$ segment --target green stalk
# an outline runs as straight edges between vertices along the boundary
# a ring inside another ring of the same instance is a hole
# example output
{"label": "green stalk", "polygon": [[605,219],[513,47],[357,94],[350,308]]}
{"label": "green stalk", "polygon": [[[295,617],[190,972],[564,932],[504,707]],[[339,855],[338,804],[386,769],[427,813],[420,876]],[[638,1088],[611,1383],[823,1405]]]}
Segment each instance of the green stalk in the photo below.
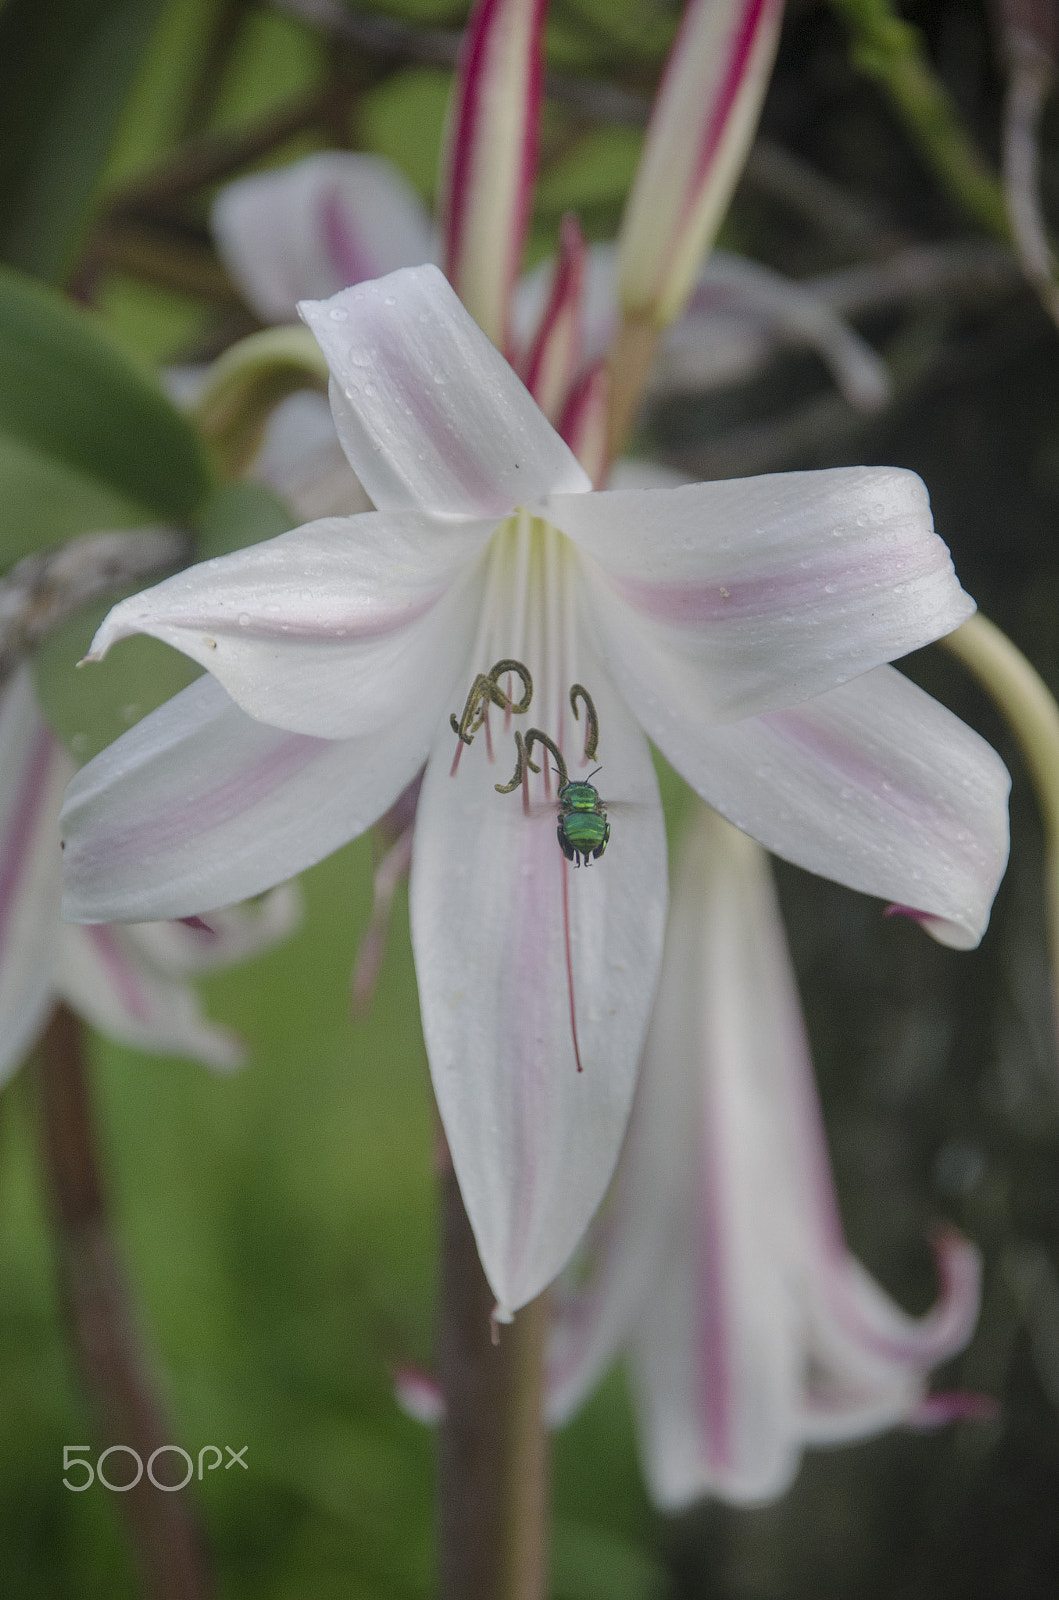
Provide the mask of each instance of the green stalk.
{"label": "green stalk", "polygon": [[1059,1041],[1059,706],[1042,678],[1009,638],[995,625],[978,613],[940,642],[966,666],[993,699],[1012,730],[1035,789],[1045,834],[1045,904],[1056,1036]]}
{"label": "green stalk", "polygon": [[1011,237],[1002,187],[962,125],[953,101],[931,66],[920,31],[900,17],[891,0],[830,0],[853,38],[853,64],[883,87],[922,153],[948,192],[995,238],[1010,244]]}

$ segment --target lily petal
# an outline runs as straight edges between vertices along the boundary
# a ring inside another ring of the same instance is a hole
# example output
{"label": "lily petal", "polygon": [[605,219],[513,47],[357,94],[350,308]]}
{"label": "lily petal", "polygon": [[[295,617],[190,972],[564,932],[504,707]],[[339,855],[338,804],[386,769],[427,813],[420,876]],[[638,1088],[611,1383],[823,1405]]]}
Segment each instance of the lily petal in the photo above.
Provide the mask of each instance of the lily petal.
{"label": "lily petal", "polygon": [[575,215],[568,214],[563,217],[560,232],[560,253],[556,260],[551,291],[533,341],[523,364],[523,373],[527,387],[546,416],[557,425],[567,402],[580,359],[583,288],[586,266],[587,248]]}
{"label": "lily petal", "polygon": [[[446,731],[436,740],[420,797],[411,884],[412,933],[427,1051],[446,1136],[485,1270],[505,1317],[536,1295],[565,1264],[606,1189],[624,1133],[660,955],[665,905],[665,840],[656,782],[646,742],[589,652],[579,651],[576,677],[593,688],[601,732],[598,760],[605,762],[608,795],[634,805],[615,814],[606,857],[579,871],[566,864],[556,840],[556,807],[535,784],[532,809],[525,813],[520,793],[498,794],[493,785],[509,778],[514,755],[512,734],[492,733],[498,759],[491,763],[483,733],[450,773],[454,738]],[[535,678],[534,720],[561,699],[546,665],[527,652]],[[583,737],[567,711],[566,738]],[[583,1070],[578,1070],[573,1038],[573,1010]],[[564,903],[568,909],[570,961],[567,965]],[[549,720],[561,747],[563,727]]]}
{"label": "lily petal", "polygon": [[463,302],[498,347],[506,348],[511,294],[520,263],[531,212],[543,84],[542,42],[547,0],[479,0],[464,32],[455,80],[439,200],[446,245],[446,273]]}
{"label": "lily petal", "polygon": [[422,201],[394,164],[377,155],[325,151],[285,167],[236,180],[219,190],[209,221],[221,257],[249,305],[268,323],[295,322],[299,298],[324,298],[351,284],[437,259],[430,220]]}
{"label": "lily petal", "polygon": [[300,884],[289,881],[254,900],[246,901],[213,912],[206,922],[201,917],[136,924],[134,946],[153,967],[176,978],[189,978],[220,970],[256,956],[291,936],[303,918],[304,902]]}
{"label": "lily petal", "polygon": [[347,290],[326,302],[304,301],[299,310],[320,344],[332,373],[331,404],[340,441],[365,491],[380,510],[421,508],[440,516],[500,517],[520,505],[531,506],[549,492],[585,493],[592,484],[502,356],[470,316],[438,269],[430,266],[406,270]]}
{"label": "lily petal", "polygon": [[609,663],[648,686],[654,699],[684,717],[724,722],[786,707],[822,692],[951,631],[975,609],[955,577],[947,548],[933,532],[926,489],[915,473],[893,468],[854,468],[774,475],[655,491],[597,493],[590,497],[552,496],[545,513],[597,564],[585,590]]}
{"label": "lily petal", "polygon": [[[906,1316],[848,1253],[844,1240],[798,997],[773,885],[762,851],[704,810],[698,813],[682,854],[657,1004],[648,1039],[642,1084],[617,1193],[625,1216],[645,1207],[659,1215],[658,1186],[670,1195],[673,1221],[665,1238],[655,1228],[654,1275],[637,1314],[631,1352],[646,1474],[658,1504],[673,1510],[708,1492],[739,1504],[773,1499],[788,1486],[805,1443],[833,1443],[879,1430],[919,1414],[928,1368],[966,1344],[978,1312],[978,1252],[951,1231],[941,1240],[944,1291],[935,1309],[920,1320]],[[653,1143],[654,1167],[644,1158]]]}
{"label": "lily petal", "polygon": [[875,411],[889,400],[892,387],[886,365],[866,341],[811,286],[789,279],[754,261],[725,252],[713,252],[699,281],[690,307],[661,341],[650,387],[654,395],[703,391],[719,383],[746,380],[764,365],[779,340],[813,347],[830,369],[835,381],[850,404],[865,411]]}
{"label": "lily petal", "polygon": [[287,397],[271,413],[265,427],[262,444],[250,471],[252,476],[272,486],[302,522],[361,513],[374,508],[351,469],[338,439],[327,398],[311,391],[301,391]]}
{"label": "lily petal", "polygon": [[625,312],[665,325],[679,313],[729,202],[754,133],[774,57],[783,7],[782,0],[689,0],[653,108],[643,152],[623,218],[619,242],[620,298]]}
{"label": "lily petal", "polygon": [[244,1058],[244,1048],[235,1033],[205,1018],[194,986],[156,967],[136,941],[137,929],[100,925],[86,927],[62,925],[55,977],[55,991],[95,1028],[126,1045],[158,1053],[185,1055],[221,1070],[238,1066]]}
{"label": "lily petal", "polygon": [[983,739],[897,671],[884,667],[793,709],[719,728],[685,715],[681,725],[631,684],[626,693],[649,735],[685,779],[724,816],[782,858],[852,888],[922,910],[926,928],[943,944],[972,949],[983,935],[1008,852],[1007,797],[1011,780],[1001,760]]}
{"label": "lily petal", "polygon": [[139,631],[171,644],[210,670],[240,707],[256,719],[318,737],[343,739],[377,731],[405,715],[414,700],[435,699],[437,711],[462,668],[480,599],[481,573],[474,560],[493,532],[493,523],[440,523],[416,511],[323,520],[185,570],[114,607],[96,634],[87,660],[99,660],[114,642]]}
{"label": "lily petal", "polygon": [[279,731],[245,715],[208,674],[142,721],[83,768],[69,788],[61,822],[64,840],[65,918],[71,921],[144,921],[191,916],[250,897],[302,871],[366,829],[392,804],[421,766],[437,725],[438,709],[415,703],[383,733],[342,742]]}
{"label": "lily petal", "polygon": [[61,869],[57,820],[62,791],[74,767],[44,723],[37,708],[29,668],[22,668],[13,676],[0,697],[0,1083],[9,1076],[32,1045],[48,1014],[58,923]]}

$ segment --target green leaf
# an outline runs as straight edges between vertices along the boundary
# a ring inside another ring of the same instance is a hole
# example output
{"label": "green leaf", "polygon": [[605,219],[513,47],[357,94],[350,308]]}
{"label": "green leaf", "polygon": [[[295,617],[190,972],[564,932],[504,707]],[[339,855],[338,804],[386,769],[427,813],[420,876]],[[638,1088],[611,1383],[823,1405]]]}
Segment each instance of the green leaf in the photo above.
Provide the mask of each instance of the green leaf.
{"label": "green leaf", "polygon": [[666,1589],[665,1572],[653,1554],[604,1529],[557,1517],[553,1528],[551,1590],[552,1600],[657,1600]]}
{"label": "green leaf", "polygon": [[234,550],[275,537],[297,525],[298,519],[271,490],[263,484],[250,481],[238,481],[218,486],[202,510],[196,542],[196,559],[203,560],[228,553]]}
{"label": "green leaf", "polygon": [[[48,721],[78,761],[87,760],[200,675],[199,667],[174,649],[141,635],[123,641],[101,662],[78,670],[76,663],[84,656],[104,615],[121,596],[117,594],[88,606],[48,636],[35,655],[38,695]],[[197,559],[207,559],[275,536],[293,526],[297,520],[266,486],[248,481],[222,485],[208,498],[201,515],[195,553]]]}
{"label": "green leaf", "polygon": [[73,306],[59,294],[11,270],[0,267],[0,436],[134,503],[146,518],[187,519],[203,501],[211,484],[211,472],[198,435],[153,379],[113,338],[99,319]]}
{"label": "green leaf", "polygon": [[34,663],[38,696],[45,718],[78,762],[89,759],[200,675],[200,669],[180,652],[141,635],[122,642],[100,663],[80,668],[76,667],[112,603],[109,599],[84,610],[76,618],[56,629],[36,652]]}
{"label": "green leaf", "polygon": [[119,493],[0,431],[0,571],[4,571],[32,551],[96,530],[137,526],[146,520],[143,508]]}
{"label": "green leaf", "polygon": [[86,225],[97,179],[111,149],[121,111],[162,7],[162,0],[8,0],[0,13],[0,255],[6,260],[49,280],[59,281],[69,269]]}

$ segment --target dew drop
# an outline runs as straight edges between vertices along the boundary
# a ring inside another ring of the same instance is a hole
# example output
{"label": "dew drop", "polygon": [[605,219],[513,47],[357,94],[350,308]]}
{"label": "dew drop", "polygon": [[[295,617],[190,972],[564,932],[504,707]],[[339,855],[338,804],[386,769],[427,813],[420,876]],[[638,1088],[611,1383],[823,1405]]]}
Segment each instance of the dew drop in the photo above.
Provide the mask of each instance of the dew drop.
{"label": "dew drop", "polygon": [[348,319],[348,313],[346,309],[341,307],[334,307],[329,311],[330,320],[341,323]]}
{"label": "dew drop", "polygon": [[239,614],[238,619],[239,626],[244,628],[250,626],[250,615],[245,612]]}
{"label": "dew drop", "polygon": [[824,585],[824,593],[830,595],[835,594],[838,590],[838,585],[835,583],[828,583]]}
{"label": "dew drop", "polygon": [[392,296],[386,296],[384,299],[384,304],[388,306],[392,306],[396,304],[396,299]]}

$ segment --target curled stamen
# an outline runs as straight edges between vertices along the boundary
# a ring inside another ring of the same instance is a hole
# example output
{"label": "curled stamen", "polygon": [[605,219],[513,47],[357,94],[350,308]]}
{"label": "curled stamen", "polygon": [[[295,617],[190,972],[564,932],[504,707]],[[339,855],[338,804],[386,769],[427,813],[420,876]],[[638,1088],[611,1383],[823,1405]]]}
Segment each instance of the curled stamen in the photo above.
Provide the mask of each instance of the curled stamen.
{"label": "curled stamen", "polygon": [[515,773],[510,781],[505,785],[497,784],[493,786],[498,793],[512,793],[524,780],[524,776],[526,756],[525,745],[521,733],[516,730],[515,739],[517,756]]}
{"label": "curled stamen", "polygon": [[564,758],[554,741],[541,730],[535,728],[529,730],[525,738],[526,765],[534,772],[539,772],[540,768],[531,761],[530,754],[534,743],[543,744],[551,754],[556,763],[560,791],[569,781],[568,772]]}
{"label": "curled stamen", "polygon": [[584,764],[596,757],[599,734],[598,716],[592,699],[586,688],[578,682],[570,688],[570,703],[575,720],[579,720],[578,699],[584,700],[586,716],[586,728],[583,758]]}
{"label": "curled stamen", "polygon": [[[507,712],[522,713],[528,710],[533,695],[533,680],[528,668],[517,660],[505,658],[497,662],[488,674],[477,674],[470,690],[461,716],[458,722],[454,713],[450,715],[450,726],[464,744],[470,744],[485,721],[487,706],[491,702]],[[503,672],[512,672],[520,677],[523,687],[523,698],[516,703],[499,685],[498,678]]]}
{"label": "curled stamen", "polygon": [[498,683],[501,673],[512,672],[521,678],[523,686],[523,697],[517,704],[505,693],[504,698],[506,708],[516,714],[523,714],[529,709],[533,694],[533,681],[529,669],[522,663],[514,659],[505,658],[495,663],[488,676],[494,683]]}

